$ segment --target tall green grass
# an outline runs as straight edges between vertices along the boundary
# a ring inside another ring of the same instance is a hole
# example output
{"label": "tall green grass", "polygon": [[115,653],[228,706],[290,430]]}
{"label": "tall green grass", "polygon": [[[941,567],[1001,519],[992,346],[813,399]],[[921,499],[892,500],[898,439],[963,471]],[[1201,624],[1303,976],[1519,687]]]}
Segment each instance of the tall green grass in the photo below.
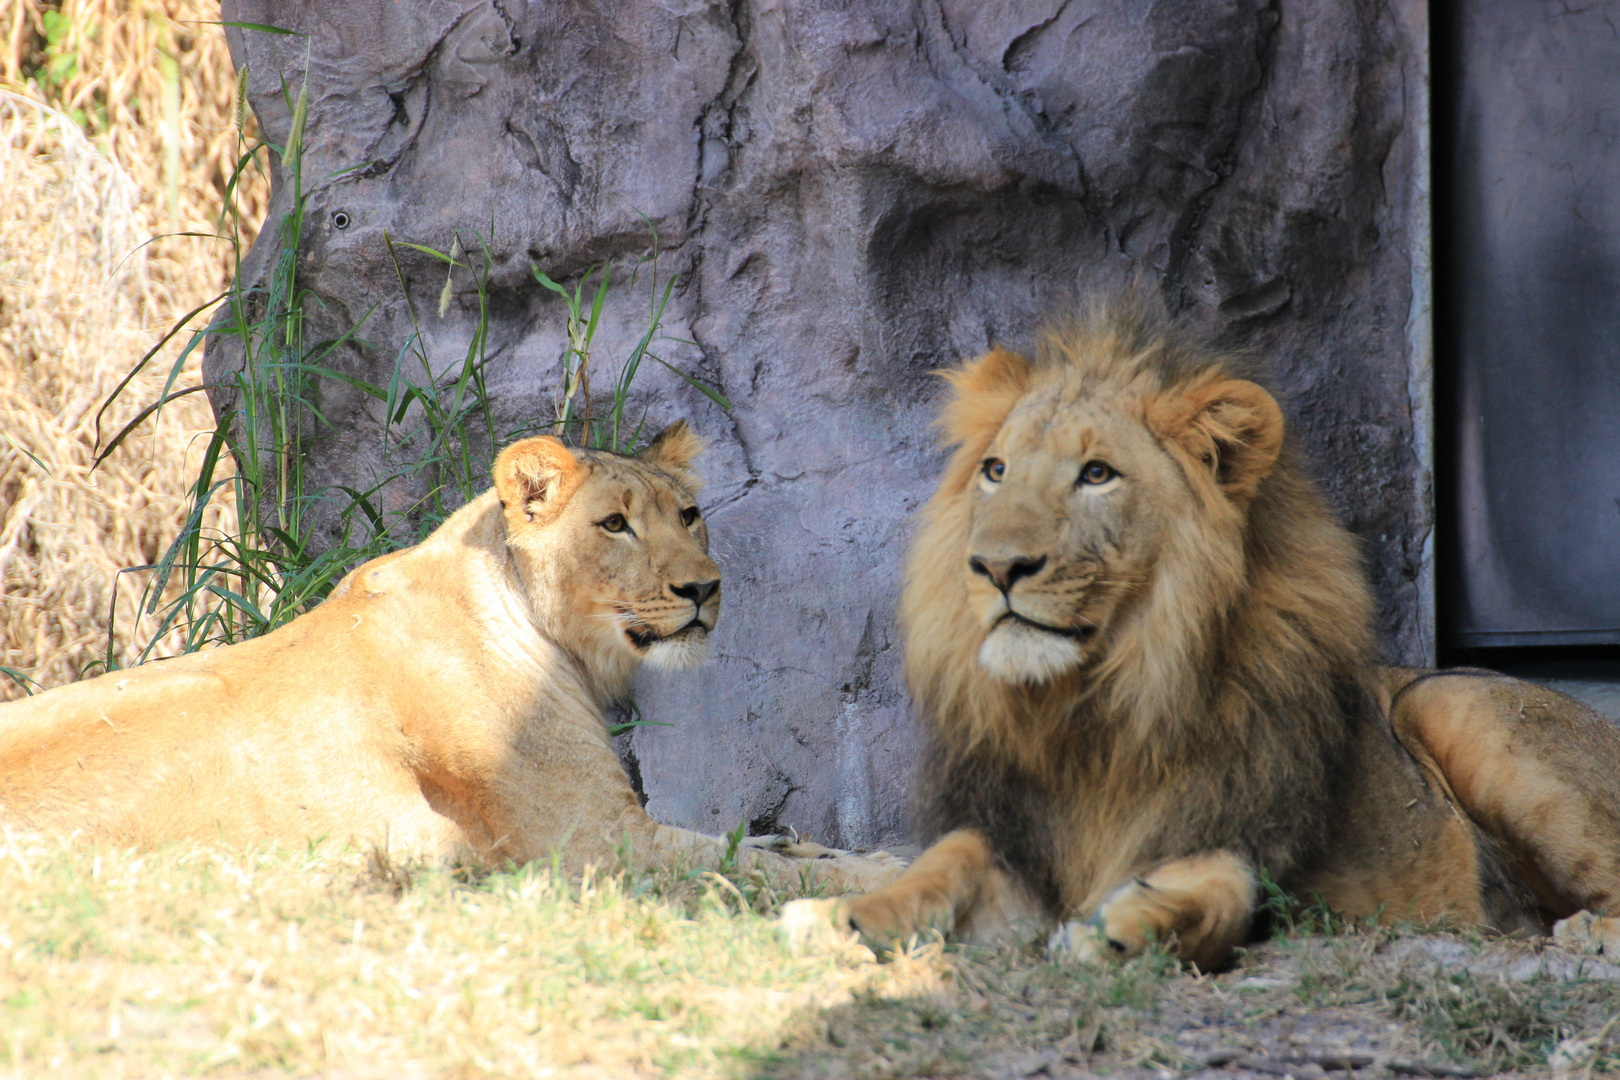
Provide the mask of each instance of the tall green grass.
{"label": "tall green grass", "polygon": [[[536,283],[560,296],[567,309],[567,341],[552,416],[530,416],[499,431],[487,380],[491,252],[484,238],[454,236],[447,252],[425,244],[383,237],[407,307],[412,332],[397,348],[389,382],[380,386],[338,369],[333,355],[349,346],[383,347],[360,336],[372,311],[333,340],[307,341],[305,308],[314,301],[298,280],[297,265],[307,203],[302,146],[308,110],[308,88],[283,91],[292,121],[285,146],[262,140],[241,149],[227,189],[221,228],[235,246],[238,274],[205,330],[193,332],[173,364],[163,394],[106,442],[97,459],[104,460],[134,428],[179,396],[210,388],[234,405],[209,438],[190,491],[190,513],[176,540],[153,565],[129,568],[141,581],[133,610],[159,617],[136,659],[142,663],[176,629],[184,651],[243,640],[271,631],[319,603],[353,565],[423,539],[457,507],[488,487],[494,455],[502,445],[522,435],[548,431],[575,445],[634,454],[644,440],[646,416],[628,416],[631,392],[645,359],[663,365],[722,407],[731,407],[724,396],[672,365],[653,349],[665,336],[661,321],[677,279],[659,274],[656,230],[650,252],[632,269],[627,291],[645,271],[651,282],[646,330],[612,375],[610,393],[592,401],[590,380],[605,363],[594,343],[610,293],[611,268],[605,263],[588,271],[569,289],[533,267]],[[391,470],[363,487],[313,485],[307,465],[312,439],[333,424],[317,407],[322,380],[339,381],[375,400],[384,416],[383,457]],[[399,259],[404,247],[444,263],[447,276],[440,314],[448,304],[453,274],[472,274],[478,297],[478,318],[461,360],[437,377]],[[292,191],[291,210],[275,225],[273,265],[263,286],[244,285],[234,185],[267,154],[276,154]],[[174,388],[188,357],[209,335],[235,339],[245,362],[222,386]],[[234,500],[241,527],[228,535],[204,528],[205,511],[220,497]],[[381,493],[391,483],[423,480],[428,494],[410,506],[389,508]],[[130,372],[132,377],[203,308],[182,319]],[[104,668],[115,666],[110,632]],[[116,588],[109,625],[118,618]]]}

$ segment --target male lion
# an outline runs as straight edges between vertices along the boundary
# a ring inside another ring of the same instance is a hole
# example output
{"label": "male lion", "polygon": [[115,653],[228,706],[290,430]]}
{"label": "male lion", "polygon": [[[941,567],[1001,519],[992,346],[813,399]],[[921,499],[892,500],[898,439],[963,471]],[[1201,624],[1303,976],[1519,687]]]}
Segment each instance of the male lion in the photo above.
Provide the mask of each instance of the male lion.
{"label": "male lion", "polygon": [[1620,916],[1620,739],[1610,722],[1566,696],[1485,672],[1424,672],[1374,667],[1373,607],[1353,538],[1337,523],[1290,450],[1274,398],[1146,301],[1108,304],[1042,338],[1034,361],[1000,348],[946,375],[954,392],[940,422],[954,452],[910,553],[901,608],[908,678],[927,736],[916,800],[927,850],[891,885],[838,905],[841,916],[875,940],[903,939],[924,925],[984,940],[1022,924],[1054,929],[1054,949],[1127,956],[1157,938],[1203,969],[1218,966],[1249,933],[1265,878],[1352,917],[1396,919],[1450,916],[1503,929],[1537,927],[1582,908]]}
{"label": "male lion", "polygon": [[[557,851],[571,865],[610,857],[626,842],[640,859],[713,864],[724,847],[717,839],[657,824],[642,810],[608,739],[603,706],[624,691],[640,662],[683,667],[703,660],[720,606],[720,577],[693,494],[699,440],[680,422],[662,432],[638,459],[603,451],[571,450],[549,436],[508,446],[495,462],[495,487],[457,512],[420,545],[370,561],[349,574],[322,605],[263,638],[106,675],[0,707],[0,804],[9,823],[142,845],[182,838],[294,842],[328,834],[437,858],[524,862]],[[815,874],[836,887],[873,887],[893,878],[898,862],[767,840],[755,842],[743,862],[790,880],[809,864],[756,848],[765,842],[788,854],[820,855]]]}

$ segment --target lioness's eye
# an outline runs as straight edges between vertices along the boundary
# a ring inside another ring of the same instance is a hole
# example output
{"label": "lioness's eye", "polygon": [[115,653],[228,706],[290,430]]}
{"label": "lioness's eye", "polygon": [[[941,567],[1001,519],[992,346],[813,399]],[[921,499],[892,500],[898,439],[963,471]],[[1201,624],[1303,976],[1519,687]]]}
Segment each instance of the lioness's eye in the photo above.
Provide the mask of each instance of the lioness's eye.
{"label": "lioness's eye", "polygon": [[1109,465],[1100,461],[1094,460],[1085,464],[1082,468],[1079,480],[1080,484],[1095,485],[1104,484],[1119,474]]}
{"label": "lioness's eye", "polygon": [[682,510],[680,516],[684,525],[690,527],[700,516],[700,512],[697,507],[693,506]]}
{"label": "lioness's eye", "polygon": [[1000,483],[1005,476],[1006,465],[1003,460],[992,458],[988,458],[983,461],[981,468],[984,477],[993,483]]}
{"label": "lioness's eye", "polygon": [[628,526],[626,518],[621,513],[615,513],[599,522],[600,526],[610,533],[619,533],[625,531]]}

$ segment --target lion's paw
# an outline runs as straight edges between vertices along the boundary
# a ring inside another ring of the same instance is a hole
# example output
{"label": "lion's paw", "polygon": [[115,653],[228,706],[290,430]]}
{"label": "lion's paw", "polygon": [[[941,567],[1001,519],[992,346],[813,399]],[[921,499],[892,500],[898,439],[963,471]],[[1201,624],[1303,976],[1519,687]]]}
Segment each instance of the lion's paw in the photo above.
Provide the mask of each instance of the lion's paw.
{"label": "lion's paw", "polygon": [[749,836],[741,841],[741,847],[762,849],[791,858],[812,859],[823,859],[840,857],[849,854],[846,850],[830,848],[814,842],[800,840],[795,837],[776,835]]}
{"label": "lion's paw", "polygon": [[876,953],[910,946],[920,939],[945,938],[954,930],[955,917],[951,905],[928,893],[917,893],[902,884],[899,888],[883,888],[871,893],[853,897],[846,901],[845,916],[853,929],[859,932],[861,940]]}
{"label": "lion's paw", "polygon": [[1063,924],[1050,936],[1047,945],[1048,955],[1053,959],[1092,964],[1108,963],[1126,957],[1130,947],[1124,942],[1109,937],[1095,916],[1089,920],[1073,920]]}
{"label": "lion's paw", "polygon": [[1600,954],[1611,959],[1620,959],[1620,917],[1602,916],[1583,910],[1568,918],[1558,921],[1553,928],[1553,939],[1573,951],[1592,955]]}
{"label": "lion's paw", "polygon": [[1093,962],[1127,959],[1143,952],[1151,942],[1146,929],[1151,923],[1152,908],[1157,904],[1154,889],[1139,879],[1133,879],[1113,890],[1088,919],[1068,921],[1049,938],[1048,951],[1052,957]]}
{"label": "lion's paw", "polygon": [[835,876],[842,887],[851,892],[870,893],[885,887],[900,877],[908,864],[906,860],[884,851],[862,853],[848,853],[822,865]]}
{"label": "lion's paw", "polygon": [[857,934],[851,926],[847,913],[847,902],[834,899],[797,899],[784,904],[778,919],[778,927],[794,955],[813,954],[842,954],[859,948],[867,959],[875,959],[872,953],[860,946]]}
{"label": "lion's paw", "polygon": [[833,848],[794,837],[774,836],[747,837],[741,847],[769,852],[789,859],[808,862],[814,879],[834,891],[849,893],[868,893],[883,887],[899,877],[907,865],[907,860],[885,851],[860,852]]}

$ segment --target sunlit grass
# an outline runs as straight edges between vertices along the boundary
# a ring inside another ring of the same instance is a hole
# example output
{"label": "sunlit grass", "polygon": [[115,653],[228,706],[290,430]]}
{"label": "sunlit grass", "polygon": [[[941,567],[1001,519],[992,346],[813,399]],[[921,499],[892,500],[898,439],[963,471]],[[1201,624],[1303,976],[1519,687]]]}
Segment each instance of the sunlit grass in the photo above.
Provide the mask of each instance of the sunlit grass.
{"label": "sunlit grass", "polygon": [[730,1075],[779,1045],[784,1024],[803,1010],[850,1002],[854,993],[912,995],[937,989],[941,962],[938,949],[880,967],[860,948],[793,956],[768,918],[735,902],[732,890],[706,877],[612,871],[570,880],[540,864],[472,880],[455,871],[417,867],[406,871],[333,844],[306,851],[235,852],[178,847],[151,853],[76,848],[13,832],[0,847],[0,1061],[15,1069],[51,1076],[103,1076],[115,1064],[128,1075],[267,1069],[376,1075],[397,1071],[526,1075],[551,1067],[690,1076]]}

